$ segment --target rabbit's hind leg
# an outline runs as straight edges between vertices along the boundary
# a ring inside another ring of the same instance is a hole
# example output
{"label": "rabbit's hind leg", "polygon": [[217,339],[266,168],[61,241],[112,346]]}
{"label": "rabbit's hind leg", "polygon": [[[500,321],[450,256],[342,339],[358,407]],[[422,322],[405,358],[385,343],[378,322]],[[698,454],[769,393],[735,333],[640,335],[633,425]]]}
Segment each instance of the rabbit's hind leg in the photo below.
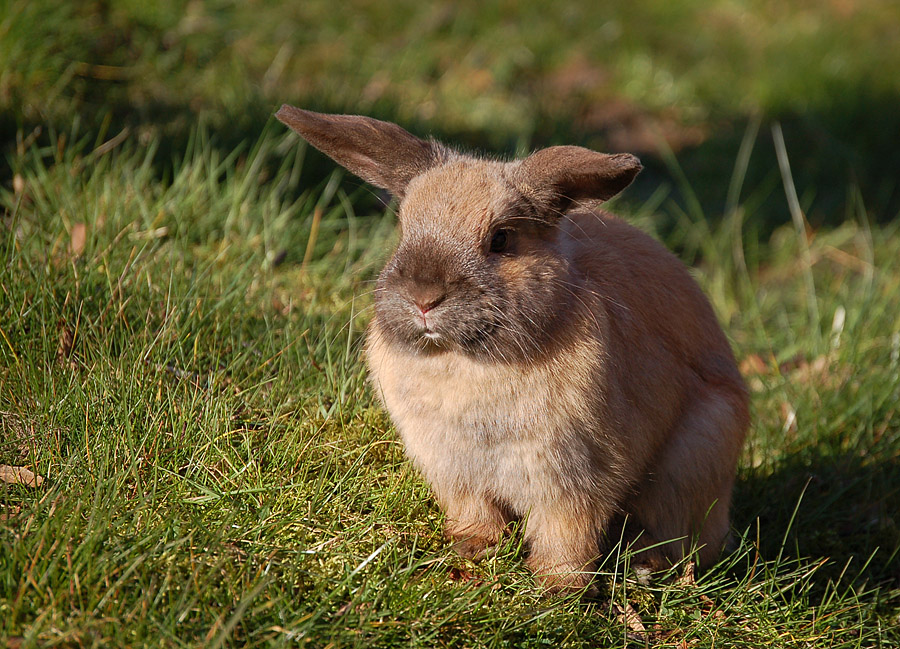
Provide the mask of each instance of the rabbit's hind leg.
{"label": "rabbit's hind leg", "polygon": [[652,471],[640,486],[637,497],[628,505],[629,513],[643,529],[635,544],[635,550],[646,549],[635,558],[655,570],[680,560],[696,549],[698,562],[702,567],[713,564],[728,541],[730,534],[729,511],[737,461],[747,424],[745,401],[727,391],[709,388],[694,399],[678,422]]}

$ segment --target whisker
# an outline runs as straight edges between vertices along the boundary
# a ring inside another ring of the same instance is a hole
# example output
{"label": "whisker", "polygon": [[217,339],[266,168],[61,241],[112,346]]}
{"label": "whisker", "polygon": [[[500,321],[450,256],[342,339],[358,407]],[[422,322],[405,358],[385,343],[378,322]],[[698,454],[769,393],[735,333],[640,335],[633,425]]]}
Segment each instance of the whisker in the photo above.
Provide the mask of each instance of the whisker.
{"label": "whisker", "polygon": [[630,312],[629,306],[614,299],[607,294],[602,294],[587,287],[586,286],[567,282],[556,277],[554,281],[574,287],[580,291],[589,293],[601,301],[605,301],[615,305],[625,311]]}
{"label": "whisker", "polygon": [[[527,359],[529,354],[519,338],[519,334],[530,335],[527,331],[521,332],[513,326],[514,324],[512,318],[495,304],[494,303],[490,303],[491,308],[495,310],[498,314],[508,322],[510,326],[506,326],[501,322],[495,323],[498,327],[513,334],[512,339],[518,347],[522,354],[523,359]],[[536,346],[533,340],[530,340],[531,345],[534,349]]]}

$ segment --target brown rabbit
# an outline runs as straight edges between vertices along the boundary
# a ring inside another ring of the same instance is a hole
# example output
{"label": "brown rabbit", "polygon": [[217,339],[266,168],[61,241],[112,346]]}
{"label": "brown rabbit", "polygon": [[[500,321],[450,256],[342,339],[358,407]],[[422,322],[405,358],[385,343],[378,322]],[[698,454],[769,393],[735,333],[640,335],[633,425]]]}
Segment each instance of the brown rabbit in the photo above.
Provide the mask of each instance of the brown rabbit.
{"label": "brown rabbit", "polygon": [[325,115],[283,105],[276,117],[346,168],[399,198],[400,244],[378,279],[366,351],[372,382],[405,442],[407,453],[428,479],[446,516],[446,532],[461,555],[476,558],[497,542],[511,519],[524,519],[530,566],[550,590],[587,586],[605,533],[622,526],[646,567],[659,568],[696,550],[700,564],[712,564],[729,536],[729,506],[739,452],[748,424],[748,396],[727,341],[706,298],[680,261],[652,238],[612,216],[583,207],[612,197],[628,186],[642,167],[634,155],[607,155],[574,146],[551,147],[514,162],[479,159],[415,137],[398,126],[362,116]]}

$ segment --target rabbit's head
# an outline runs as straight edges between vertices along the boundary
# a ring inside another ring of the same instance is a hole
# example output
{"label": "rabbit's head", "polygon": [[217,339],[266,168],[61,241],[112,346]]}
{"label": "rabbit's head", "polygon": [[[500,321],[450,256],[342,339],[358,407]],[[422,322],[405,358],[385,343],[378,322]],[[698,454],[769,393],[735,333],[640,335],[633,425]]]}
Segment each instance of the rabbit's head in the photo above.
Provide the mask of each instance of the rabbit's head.
{"label": "rabbit's head", "polygon": [[326,115],[284,106],[276,116],[317,148],[361,178],[392,193],[399,201],[400,243],[378,279],[375,300],[376,322],[382,334],[396,344],[428,354],[447,349],[501,361],[524,361],[544,351],[572,310],[578,310],[577,278],[570,276],[568,241],[559,225],[570,207],[607,200],[625,188],[642,168],[636,157],[627,154],[609,155],[574,146],[551,147],[514,162],[486,160],[459,154],[435,142],[422,140],[393,124],[358,116]]}

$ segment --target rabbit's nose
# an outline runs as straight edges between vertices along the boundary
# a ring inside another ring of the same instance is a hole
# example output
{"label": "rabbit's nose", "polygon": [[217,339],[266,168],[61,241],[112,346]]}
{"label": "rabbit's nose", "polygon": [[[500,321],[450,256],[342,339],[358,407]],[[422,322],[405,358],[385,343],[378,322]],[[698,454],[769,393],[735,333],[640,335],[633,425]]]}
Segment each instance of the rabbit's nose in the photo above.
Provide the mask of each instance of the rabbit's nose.
{"label": "rabbit's nose", "polygon": [[409,288],[409,295],[410,299],[423,315],[432,309],[445,299],[446,294],[442,286],[435,284],[428,284],[426,285],[416,285]]}

